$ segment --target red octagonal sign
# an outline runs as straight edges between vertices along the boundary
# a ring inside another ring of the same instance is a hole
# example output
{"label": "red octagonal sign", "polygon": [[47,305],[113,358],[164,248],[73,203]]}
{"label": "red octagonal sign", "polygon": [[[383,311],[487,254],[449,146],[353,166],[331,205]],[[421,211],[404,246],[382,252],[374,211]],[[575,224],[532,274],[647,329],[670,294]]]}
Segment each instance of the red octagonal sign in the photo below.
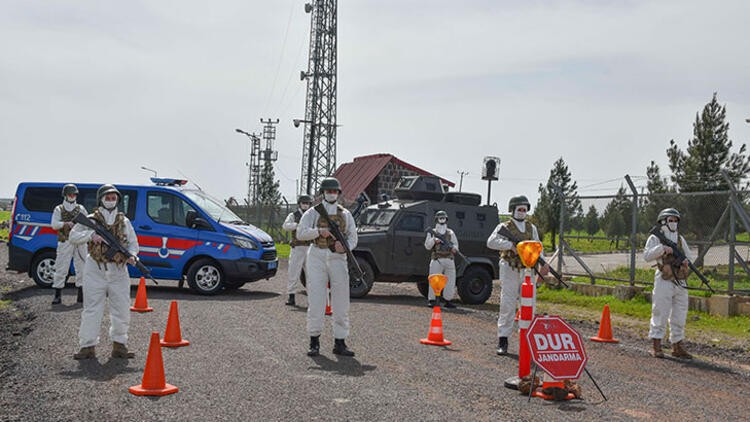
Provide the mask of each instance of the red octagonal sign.
{"label": "red octagonal sign", "polygon": [[568,323],[558,316],[536,316],[532,322],[527,332],[527,340],[530,347],[532,360],[541,368],[556,379],[578,379],[587,362],[587,358],[581,337]]}

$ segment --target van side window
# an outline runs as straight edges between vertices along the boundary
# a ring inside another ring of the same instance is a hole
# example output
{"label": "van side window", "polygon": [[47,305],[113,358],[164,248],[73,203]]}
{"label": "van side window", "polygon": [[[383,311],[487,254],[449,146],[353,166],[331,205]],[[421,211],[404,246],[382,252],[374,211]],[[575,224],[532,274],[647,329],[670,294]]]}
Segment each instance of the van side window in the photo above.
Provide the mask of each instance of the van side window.
{"label": "van side window", "polygon": [[148,192],[147,197],[147,213],[152,220],[158,223],[186,227],[186,216],[188,211],[195,210],[186,202],[175,195],[165,192]]}
{"label": "van side window", "polygon": [[[26,189],[23,198],[23,205],[28,211],[35,212],[53,212],[54,208],[62,202],[63,198],[61,194],[62,187],[30,187]],[[123,200],[118,205],[118,209],[126,214],[127,217],[132,221],[135,215],[136,191],[128,190],[120,190]],[[90,214],[98,205],[96,201],[96,193],[97,189],[87,188],[79,188],[79,194],[76,202],[83,205]]]}
{"label": "van side window", "polygon": [[420,231],[420,232],[424,230],[424,220],[423,216],[414,214],[408,214],[401,218],[397,226],[396,230],[411,231]]}

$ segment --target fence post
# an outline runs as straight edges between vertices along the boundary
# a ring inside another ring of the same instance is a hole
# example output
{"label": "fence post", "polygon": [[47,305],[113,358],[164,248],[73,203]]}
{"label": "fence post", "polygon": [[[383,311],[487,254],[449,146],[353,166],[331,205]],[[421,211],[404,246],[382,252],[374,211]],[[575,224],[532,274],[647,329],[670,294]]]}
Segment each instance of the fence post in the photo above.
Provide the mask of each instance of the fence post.
{"label": "fence post", "polygon": [[564,231],[565,204],[565,198],[563,190],[559,186],[555,185],[555,188],[558,194],[560,203],[559,225],[558,248],[558,253],[557,270],[558,274],[562,274],[562,270],[564,249],[563,245]]}
{"label": "fence post", "polygon": [[[735,245],[736,241],[736,231],[735,227],[736,223],[735,212],[734,207],[730,206],[729,223],[729,258],[728,281],[728,290],[730,295],[733,295],[735,274],[735,259],[736,249]],[[735,201],[736,197],[730,197],[730,201]]]}
{"label": "fence post", "polygon": [[633,200],[631,221],[630,250],[630,264],[629,279],[631,287],[635,285],[635,261],[636,253],[637,231],[638,201],[638,193],[629,175],[625,174],[625,179],[629,186],[633,194]]}

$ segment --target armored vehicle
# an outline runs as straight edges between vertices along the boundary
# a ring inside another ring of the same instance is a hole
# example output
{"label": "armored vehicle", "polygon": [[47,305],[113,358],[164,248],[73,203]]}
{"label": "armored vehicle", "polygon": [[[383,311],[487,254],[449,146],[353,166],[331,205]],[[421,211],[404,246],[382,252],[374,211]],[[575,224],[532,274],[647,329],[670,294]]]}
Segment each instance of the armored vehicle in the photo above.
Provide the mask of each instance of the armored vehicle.
{"label": "armored vehicle", "polygon": [[491,296],[493,280],[498,278],[499,255],[486,247],[486,240],[498,223],[498,210],[496,206],[480,205],[481,195],[472,193],[445,192],[439,178],[432,176],[412,176],[401,178],[395,190],[396,199],[384,200],[365,209],[358,218],[358,244],[353,252],[365,275],[364,282],[351,284],[351,297],[361,297],[367,294],[375,281],[402,282],[414,282],[425,297],[429,288],[427,281],[430,253],[424,246],[427,229],[434,227],[434,214],[441,209],[448,213],[448,226],[456,233],[460,251],[466,256],[468,263],[456,256],[457,290],[463,304],[482,304]]}

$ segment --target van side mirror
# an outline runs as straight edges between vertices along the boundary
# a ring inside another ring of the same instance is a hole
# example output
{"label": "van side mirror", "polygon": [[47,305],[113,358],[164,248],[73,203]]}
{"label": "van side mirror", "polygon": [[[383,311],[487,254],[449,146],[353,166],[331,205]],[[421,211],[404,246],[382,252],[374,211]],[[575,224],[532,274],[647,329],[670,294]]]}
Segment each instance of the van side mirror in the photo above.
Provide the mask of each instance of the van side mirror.
{"label": "van side mirror", "polygon": [[190,228],[197,229],[212,229],[212,226],[204,219],[198,216],[197,212],[193,210],[189,210],[186,215],[186,226]]}

